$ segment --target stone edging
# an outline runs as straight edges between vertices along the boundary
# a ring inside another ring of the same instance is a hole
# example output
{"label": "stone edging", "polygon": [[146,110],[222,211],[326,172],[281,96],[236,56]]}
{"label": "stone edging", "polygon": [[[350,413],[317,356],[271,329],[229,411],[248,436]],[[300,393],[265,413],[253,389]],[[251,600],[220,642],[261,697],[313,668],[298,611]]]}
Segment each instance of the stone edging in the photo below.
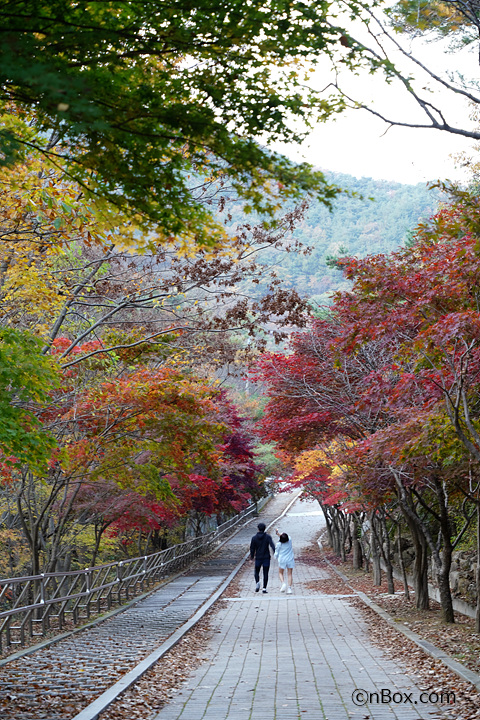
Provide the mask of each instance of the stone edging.
{"label": "stone edging", "polygon": [[346,576],[324,557],[323,558],[328,565],[347,585],[361,600],[392,627],[403,634],[412,641],[427,654],[434,658],[439,660],[463,680],[472,684],[480,693],[480,675],[470,670],[460,663],[452,658],[443,651],[411,630],[405,625],[395,620],[382,608],[375,603],[364,593],[353,588],[347,576]]}
{"label": "stone edging", "polygon": [[[476,618],[476,608],[469,604],[465,601],[456,597],[452,597],[452,605],[454,611],[474,619]],[[440,603],[440,593],[437,587],[428,582],[428,588],[429,596]],[[393,567],[393,574],[394,578],[403,583],[403,577],[397,568]],[[413,576],[407,573],[406,575],[408,584],[413,587],[414,585]],[[380,563],[383,570],[386,571],[386,567],[383,559],[380,559]]]}

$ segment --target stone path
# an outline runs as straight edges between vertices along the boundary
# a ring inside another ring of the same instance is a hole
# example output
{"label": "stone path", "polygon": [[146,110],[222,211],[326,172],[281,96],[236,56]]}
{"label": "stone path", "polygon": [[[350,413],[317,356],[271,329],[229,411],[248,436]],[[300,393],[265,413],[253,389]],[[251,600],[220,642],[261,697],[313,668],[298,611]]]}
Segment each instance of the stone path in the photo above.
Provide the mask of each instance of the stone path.
{"label": "stone path", "polygon": [[[207,650],[212,660],[203,664],[163,710],[155,716],[155,720],[286,720],[347,720],[369,718],[376,720],[395,718],[404,720],[444,718],[447,704],[432,704],[402,667],[390,659],[369,640],[368,629],[360,613],[348,603],[348,597],[323,594],[312,588],[311,583],[329,577],[319,568],[301,559],[295,565],[293,595],[280,594],[275,564],[272,568],[268,595],[255,594],[252,566],[246,567],[240,578],[238,596],[222,600],[218,612],[213,619],[215,632]],[[318,533],[323,523],[317,504],[297,502],[281,522],[280,529],[291,535],[297,557]]]}
{"label": "stone path", "polygon": [[[5,720],[69,720],[154,650],[197,611],[245,556],[256,520],[235,535],[211,557],[202,561],[188,572],[162,587],[147,598],[136,603],[118,615],[89,629],[73,635],[53,645],[11,662],[0,668],[0,719]],[[262,514],[267,523],[281,513],[291,500],[290,496],[280,495],[267,504]]]}

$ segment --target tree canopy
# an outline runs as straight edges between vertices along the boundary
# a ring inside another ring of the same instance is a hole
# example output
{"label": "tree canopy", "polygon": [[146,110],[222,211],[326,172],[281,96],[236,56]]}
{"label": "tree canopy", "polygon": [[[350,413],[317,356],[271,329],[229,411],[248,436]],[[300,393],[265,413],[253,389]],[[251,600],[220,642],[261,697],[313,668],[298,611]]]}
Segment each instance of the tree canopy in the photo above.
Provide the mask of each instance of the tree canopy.
{"label": "tree canopy", "polygon": [[478,40],[480,27],[480,6],[477,0],[430,0],[426,1],[401,0],[391,8],[389,13],[398,31],[409,33],[413,35],[423,33],[434,33],[441,37],[447,36],[456,41],[460,40],[461,44],[469,44]]}
{"label": "tree canopy", "polygon": [[338,42],[338,31],[325,21],[329,4],[323,0],[308,3],[279,0],[222,3],[154,0],[118,2],[86,2],[22,0],[6,0],[0,9],[0,100],[2,107],[0,146],[4,162],[13,162],[34,146],[92,194],[100,196],[147,224],[160,225],[166,236],[189,233],[206,242],[204,187],[213,181],[216,193],[227,182],[257,211],[273,213],[280,197],[312,191],[328,202],[337,194],[321,174],[306,164],[297,165],[255,141],[259,136],[264,144],[278,140],[296,142],[304,137],[310,124],[332,113],[341,103],[326,100],[308,86],[305,62],[311,67]]}
{"label": "tree canopy", "polygon": [[[348,0],[332,4],[341,8],[351,16],[341,43],[348,51],[346,58],[335,58],[330,89],[334,88],[347,107],[365,110],[391,126],[432,129],[474,139],[480,139],[480,133],[474,122],[469,120],[466,111],[463,119],[455,110],[462,107],[479,108],[480,96],[478,80],[478,4],[475,0],[465,2],[428,0],[424,2],[402,0],[393,6],[386,2],[359,2]],[[475,52],[447,64],[440,61],[412,39],[418,36],[425,40],[447,37],[443,50],[458,52],[464,46]],[[359,87],[352,76],[352,67],[345,59],[355,62],[355,73],[379,73],[386,81],[384,88],[375,94]],[[402,107],[395,107],[391,100],[401,94],[403,100]],[[396,88],[397,96],[390,94],[389,87]],[[403,33],[408,39],[408,44],[404,40]]]}
{"label": "tree canopy", "polygon": [[[254,259],[262,246],[283,246],[303,208],[287,213],[274,230],[261,227],[239,227],[226,252],[224,246],[182,253],[179,241],[163,245],[154,233],[143,233],[133,222],[111,227],[96,205],[85,198],[77,184],[50,168],[33,151],[24,162],[0,170],[0,388],[0,508],[8,540],[16,549],[9,562],[9,572],[36,572],[42,567],[60,567],[79,547],[79,556],[94,559],[103,553],[103,539],[113,532],[123,553],[133,538],[147,545],[166,541],[166,535],[200,530],[208,514],[229,514],[243,508],[250,499],[262,496],[263,469],[254,460],[253,443],[236,408],[218,388],[218,375],[240,373],[245,352],[231,333],[262,337],[271,323],[303,322],[306,301],[294,292],[283,292],[270,272],[270,287],[261,299],[249,297],[236,286],[249,278],[252,283],[269,275]],[[27,545],[30,565],[19,568],[16,562],[25,563]]]}
{"label": "tree canopy", "polygon": [[41,342],[31,334],[7,327],[0,327],[0,453],[1,461],[8,465],[15,461],[29,462],[34,469],[44,465],[48,459],[55,443],[49,433],[43,428],[34,413],[31,405],[45,400],[51,388],[58,385],[59,381],[53,361],[41,354]]}

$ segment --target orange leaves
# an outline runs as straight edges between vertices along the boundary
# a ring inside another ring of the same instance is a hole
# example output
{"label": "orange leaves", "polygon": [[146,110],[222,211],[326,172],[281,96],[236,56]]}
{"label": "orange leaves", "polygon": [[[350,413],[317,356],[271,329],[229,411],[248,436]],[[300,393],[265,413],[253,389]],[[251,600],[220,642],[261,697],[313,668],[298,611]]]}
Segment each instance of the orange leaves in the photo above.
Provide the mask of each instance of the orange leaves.
{"label": "orange leaves", "polygon": [[49,247],[59,247],[72,241],[73,237],[79,239],[85,236],[88,230],[92,239],[98,242],[102,241],[101,231],[93,210],[82,199],[78,186],[69,182],[55,170],[32,155],[26,161],[23,165],[17,165],[12,168],[3,168],[0,173],[0,195],[3,224],[2,229],[5,233],[5,222],[10,226],[9,242],[23,243],[28,238],[34,243],[44,242]]}
{"label": "orange leaves", "polygon": [[82,393],[62,419],[74,441],[64,453],[64,462],[73,470],[94,477],[107,476],[116,479],[121,486],[132,487],[154,493],[163,487],[161,479],[170,476],[186,479],[195,467],[202,467],[213,472],[218,465],[218,454],[215,447],[224,429],[215,406],[211,389],[195,378],[186,378],[172,368],[165,367],[155,370],[142,366],[134,371],[121,377],[106,381]]}
{"label": "orange leaves", "polygon": [[[131,492],[155,499],[169,507],[174,504],[176,513],[182,515],[192,510],[209,514],[244,506],[248,497],[260,495],[257,467],[236,411],[223,394],[193,375],[186,376],[170,366],[155,368],[139,365],[133,370],[82,389],[81,377],[71,378],[58,395],[55,407],[61,411],[55,418],[50,412],[50,421],[62,435],[63,449],[57,458],[66,476],[81,478],[82,483],[104,483],[106,478],[125,493]],[[61,338],[57,344],[61,350],[63,344]]]}
{"label": "orange leaves", "polygon": [[307,450],[298,455],[294,462],[295,478],[297,481],[305,479],[309,477],[317,477],[324,480],[330,477],[332,470],[329,464],[329,458],[321,447],[317,447],[311,450]]}

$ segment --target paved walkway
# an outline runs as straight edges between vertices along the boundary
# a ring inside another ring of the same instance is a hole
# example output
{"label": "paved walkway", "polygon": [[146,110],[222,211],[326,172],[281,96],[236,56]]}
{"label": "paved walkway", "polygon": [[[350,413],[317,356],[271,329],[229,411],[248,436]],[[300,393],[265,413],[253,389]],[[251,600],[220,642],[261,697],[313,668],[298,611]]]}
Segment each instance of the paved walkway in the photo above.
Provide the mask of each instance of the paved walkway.
{"label": "paved walkway", "polygon": [[[360,613],[350,605],[347,596],[325,595],[309,587],[310,582],[328,577],[322,570],[307,562],[298,561],[294,573],[294,595],[280,594],[276,563],[272,565],[269,594],[254,593],[253,567],[249,563],[240,576],[238,596],[223,600],[213,620],[215,632],[208,649],[212,661],[204,663],[178,692],[174,699],[155,716],[155,720],[298,720],[347,720],[366,718],[377,720],[396,718],[403,720],[446,718],[441,705],[432,705],[401,667],[370,642],[367,627]],[[281,522],[280,529],[291,535],[297,556],[316,536],[324,523],[317,503],[297,502]],[[367,693],[377,693],[363,706]],[[388,703],[388,692],[394,701]]]}

